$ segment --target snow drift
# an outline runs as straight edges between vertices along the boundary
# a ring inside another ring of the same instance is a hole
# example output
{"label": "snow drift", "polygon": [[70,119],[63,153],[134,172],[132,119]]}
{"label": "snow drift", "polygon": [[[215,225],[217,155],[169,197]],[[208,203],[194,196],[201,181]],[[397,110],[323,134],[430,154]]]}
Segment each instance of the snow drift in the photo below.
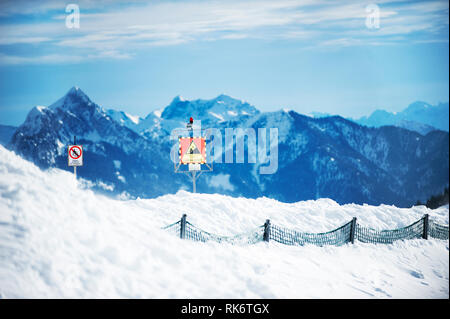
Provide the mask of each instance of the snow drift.
{"label": "snow drift", "polygon": [[75,181],[72,174],[58,169],[43,171],[11,152],[0,146],[0,297],[5,298],[449,298],[449,242],[434,239],[399,241],[391,245],[381,245],[356,243],[339,247],[285,246],[274,242],[243,246],[183,241],[159,228],[178,220],[185,212],[190,222],[207,231],[223,235],[234,235],[262,225],[267,218],[278,225],[309,232],[322,232],[331,230],[357,216],[359,223],[378,229],[391,229],[406,226],[427,213],[439,223],[448,224],[449,216],[448,205],[433,211],[423,206],[406,209],[392,206],[340,205],[328,199],[287,204],[266,198],[250,199],[207,194],[194,194],[183,192],[151,199],[126,200],[109,198],[93,192],[86,181]]}

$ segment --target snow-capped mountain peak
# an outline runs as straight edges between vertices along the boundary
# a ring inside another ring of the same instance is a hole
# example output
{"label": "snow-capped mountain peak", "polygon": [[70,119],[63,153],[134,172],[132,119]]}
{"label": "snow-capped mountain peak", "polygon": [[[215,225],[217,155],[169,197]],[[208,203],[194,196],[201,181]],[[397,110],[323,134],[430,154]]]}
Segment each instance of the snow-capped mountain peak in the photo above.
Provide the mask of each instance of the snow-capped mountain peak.
{"label": "snow-capped mountain peak", "polygon": [[72,109],[80,106],[93,104],[89,97],[79,88],[75,86],[74,86],[61,98],[57,101],[51,105],[50,104],[49,108],[54,109],[59,108],[68,109]]}
{"label": "snow-capped mountain peak", "polygon": [[241,103],[242,105],[243,101],[242,100],[236,99],[232,97],[225,94],[221,94],[214,98],[214,101],[227,103],[232,104]]}
{"label": "snow-capped mountain peak", "polygon": [[248,103],[238,99],[233,98],[224,94],[222,94],[211,100],[196,99],[198,100],[188,100],[182,99],[178,96],[174,98],[170,104],[165,108],[161,114],[161,118],[166,119],[174,119],[185,120],[192,116],[195,119],[200,119],[204,122],[211,123],[221,123],[235,120],[237,116],[247,115],[248,117],[259,113],[259,111],[253,106]]}
{"label": "snow-capped mountain peak", "polygon": [[180,95],[176,95],[178,96],[175,96],[171,103],[174,103],[186,101],[186,99]]}

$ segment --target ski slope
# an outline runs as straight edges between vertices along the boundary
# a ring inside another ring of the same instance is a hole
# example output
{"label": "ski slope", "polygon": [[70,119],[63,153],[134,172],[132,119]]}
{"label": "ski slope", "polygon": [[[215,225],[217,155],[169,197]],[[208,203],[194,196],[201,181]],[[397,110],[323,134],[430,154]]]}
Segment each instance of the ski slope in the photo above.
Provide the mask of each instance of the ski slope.
{"label": "ski slope", "polygon": [[248,231],[263,224],[266,219],[277,225],[309,232],[323,232],[336,228],[356,216],[361,224],[380,229],[398,228],[412,223],[427,213],[440,223],[449,224],[449,205],[433,211],[423,206],[404,209],[389,206],[347,205],[341,206],[329,199],[288,204],[265,198],[251,199],[205,194],[193,194],[183,191],[153,199],[113,199],[92,192],[87,181],[75,181],[72,174],[56,169],[45,172],[0,146],[0,298],[449,298],[449,241],[429,240],[398,241],[391,245],[381,245],[356,243],[339,247],[286,246],[272,242],[249,246],[183,241],[159,228],[176,221],[186,212],[191,223],[207,231],[226,236]]}

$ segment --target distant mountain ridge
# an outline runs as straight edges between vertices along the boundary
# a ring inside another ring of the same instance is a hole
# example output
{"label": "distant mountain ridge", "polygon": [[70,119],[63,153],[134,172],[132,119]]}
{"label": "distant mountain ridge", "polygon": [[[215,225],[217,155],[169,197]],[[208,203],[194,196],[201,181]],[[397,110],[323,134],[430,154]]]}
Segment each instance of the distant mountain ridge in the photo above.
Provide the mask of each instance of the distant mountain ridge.
{"label": "distant mountain ridge", "polygon": [[169,139],[172,128],[183,127],[190,115],[201,121],[203,128],[214,127],[222,131],[226,128],[278,128],[278,169],[275,174],[261,175],[256,172],[261,163],[251,164],[247,162],[239,164],[215,164],[213,173],[203,175],[198,181],[197,188],[199,192],[225,194],[252,198],[264,196],[288,202],[328,197],[342,203],[393,204],[404,207],[413,205],[418,199],[423,200],[442,191],[448,184],[449,133],[441,131],[433,131],[424,136],[412,131],[392,126],[373,128],[363,126],[338,116],[313,118],[299,114],[293,111],[261,112],[247,102],[222,95],[210,100],[186,100],[177,96],[164,110],[151,112],[146,118],[135,117],[121,111],[107,110],[94,103],[81,89],[74,87],[64,96],[49,107],[36,107],[31,110],[25,121],[15,132],[8,147],[43,168],[56,167],[68,170],[66,148],[72,142],[74,134],[85,149],[85,165],[77,171],[78,175],[93,182],[101,190],[118,194],[125,192],[135,197],[153,197],[176,192],[181,189],[190,190],[192,186],[189,180],[183,174],[174,174],[169,154],[174,142]]}
{"label": "distant mountain ridge", "polygon": [[422,134],[426,134],[432,130],[437,129],[449,132],[449,103],[441,103],[434,106],[425,102],[418,101],[411,104],[404,110],[400,112],[389,112],[382,110],[375,110],[369,117],[365,116],[355,120],[354,121],[360,124],[372,127],[377,127],[389,125],[392,125],[416,131]]}

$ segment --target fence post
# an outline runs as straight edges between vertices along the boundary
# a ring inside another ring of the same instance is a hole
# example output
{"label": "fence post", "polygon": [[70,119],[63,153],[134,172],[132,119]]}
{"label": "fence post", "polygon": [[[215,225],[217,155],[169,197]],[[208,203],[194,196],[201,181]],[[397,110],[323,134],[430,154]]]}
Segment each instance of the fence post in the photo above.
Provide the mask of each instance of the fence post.
{"label": "fence post", "polygon": [[180,237],[181,239],[185,239],[185,235],[186,219],[186,214],[183,214],[182,219],[181,217],[180,230]]}
{"label": "fence post", "polygon": [[353,245],[354,243],[356,228],[356,222],[357,218],[355,217],[354,217],[351,222],[350,235],[350,241]]}
{"label": "fence post", "polygon": [[423,230],[422,238],[427,240],[428,238],[429,219],[429,215],[427,214],[425,214],[423,218],[424,223]]}
{"label": "fence post", "polygon": [[263,240],[267,242],[269,242],[270,232],[270,221],[271,220],[267,219],[264,225],[264,231]]}

